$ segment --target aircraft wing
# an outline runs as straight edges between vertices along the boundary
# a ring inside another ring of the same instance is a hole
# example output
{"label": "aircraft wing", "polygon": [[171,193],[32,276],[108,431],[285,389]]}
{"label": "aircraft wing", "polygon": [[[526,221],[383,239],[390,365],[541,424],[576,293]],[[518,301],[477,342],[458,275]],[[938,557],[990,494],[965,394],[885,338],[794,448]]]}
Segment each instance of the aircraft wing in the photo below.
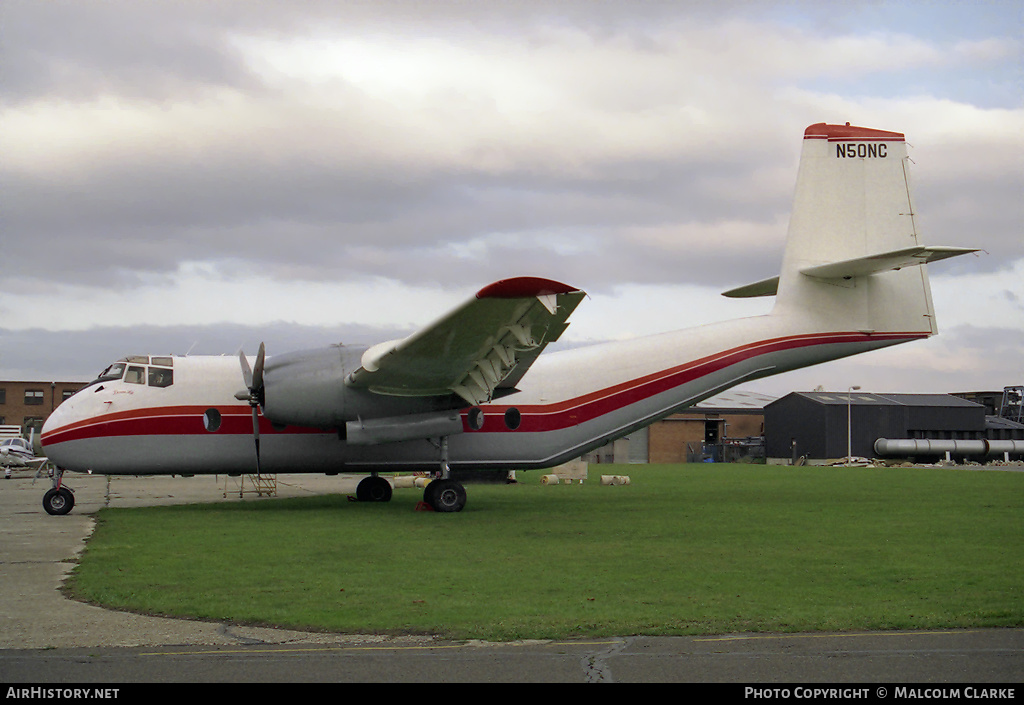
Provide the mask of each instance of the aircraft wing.
{"label": "aircraft wing", "polygon": [[456,394],[474,406],[511,391],[547,345],[558,338],[568,326],[567,319],[585,295],[582,291],[556,281],[531,277],[520,277],[500,281],[483,288],[472,298],[429,326],[403,339],[382,343],[369,348],[362,356],[360,368],[348,376],[346,384],[381,394],[404,396],[432,396]]}

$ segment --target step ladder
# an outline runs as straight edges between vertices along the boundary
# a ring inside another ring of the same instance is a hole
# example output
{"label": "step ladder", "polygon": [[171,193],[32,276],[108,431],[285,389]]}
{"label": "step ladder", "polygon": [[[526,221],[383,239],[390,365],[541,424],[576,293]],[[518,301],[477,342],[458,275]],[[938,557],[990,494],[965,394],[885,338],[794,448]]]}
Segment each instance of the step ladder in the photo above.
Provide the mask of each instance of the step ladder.
{"label": "step ladder", "polygon": [[246,474],[235,477],[225,475],[225,483],[223,495],[226,499],[230,491],[233,495],[236,491],[240,498],[247,494],[255,494],[260,497],[267,496],[277,496],[277,474]]}

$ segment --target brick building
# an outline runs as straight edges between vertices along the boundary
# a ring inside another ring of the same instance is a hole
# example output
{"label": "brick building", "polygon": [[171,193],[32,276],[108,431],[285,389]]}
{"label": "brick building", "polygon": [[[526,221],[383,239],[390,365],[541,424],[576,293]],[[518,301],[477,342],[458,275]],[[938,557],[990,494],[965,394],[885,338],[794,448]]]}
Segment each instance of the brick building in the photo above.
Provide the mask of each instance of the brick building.
{"label": "brick building", "polygon": [[61,402],[85,386],[85,382],[0,381],[0,424],[19,426],[24,434],[28,434],[30,428],[34,428],[37,435],[47,417]]}
{"label": "brick building", "polygon": [[604,447],[585,455],[584,460],[593,463],[678,463],[711,461],[720,462],[735,462],[744,458],[759,458],[764,456],[764,408],[774,397],[741,390],[730,390],[654,423]]}

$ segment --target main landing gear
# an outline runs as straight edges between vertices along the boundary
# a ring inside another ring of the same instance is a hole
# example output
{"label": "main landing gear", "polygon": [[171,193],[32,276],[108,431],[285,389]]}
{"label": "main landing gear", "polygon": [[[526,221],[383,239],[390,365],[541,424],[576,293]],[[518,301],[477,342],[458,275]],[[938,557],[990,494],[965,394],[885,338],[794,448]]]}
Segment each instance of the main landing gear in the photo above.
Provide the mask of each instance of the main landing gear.
{"label": "main landing gear", "polygon": [[424,491],[424,502],[431,506],[436,512],[459,512],[465,507],[467,497],[465,488],[458,482],[450,478],[450,471],[448,459],[448,438],[445,436],[440,438],[440,471],[437,478],[428,483]]}
{"label": "main landing gear", "polygon": [[390,483],[385,479],[376,475],[372,475],[361,480],[357,486],[356,493],[357,500],[361,502],[386,502],[391,500],[392,496],[392,488]]}
{"label": "main landing gear", "polygon": [[57,468],[54,473],[53,478],[53,487],[44,494],[42,503],[45,511],[51,515],[66,515],[71,511],[74,505],[74,494],[70,489],[62,485],[62,481],[63,469]]}
{"label": "main landing gear", "polygon": [[[467,493],[462,484],[450,478],[447,437],[440,438],[441,466],[436,478],[429,482],[424,490],[423,501],[435,511],[446,513],[462,511],[466,503]],[[387,480],[373,474],[359,482],[356,491],[356,500],[363,502],[386,502],[392,499],[392,486]]]}
{"label": "main landing gear", "polygon": [[[462,484],[452,479],[439,478],[431,480],[424,490],[423,501],[431,507],[435,512],[459,512],[466,505],[467,494]],[[392,486],[387,480],[379,476],[371,475],[360,481],[356,489],[356,500],[362,502],[389,502],[392,498]]]}
{"label": "main landing gear", "polygon": [[457,512],[462,510],[466,503],[467,497],[465,488],[457,481],[448,478],[434,480],[428,483],[424,491],[424,501],[428,504],[437,512]]}

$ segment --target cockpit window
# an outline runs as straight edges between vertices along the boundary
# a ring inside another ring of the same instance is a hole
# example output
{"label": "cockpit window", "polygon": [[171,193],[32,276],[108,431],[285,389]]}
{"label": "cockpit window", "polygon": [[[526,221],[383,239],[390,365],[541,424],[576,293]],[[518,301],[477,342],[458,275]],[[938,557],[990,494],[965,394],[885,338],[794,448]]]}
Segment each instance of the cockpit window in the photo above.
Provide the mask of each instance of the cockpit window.
{"label": "cockpit window", "polygon": [[136,384],[145,384],[146,372],[146,368],[141,366],[129,365],[123,380],[127,383]]}
{"label": "cockpit window", "polygon": [[118,380],[123,376],[126,366],[124,362],[118,362],[111,365],[101,372],[96,381]]}
{"label": "cockpit window", "polygon": [[162,368],[153,366],[149,368],[148,384],[152,387],[170,387],[173,383],[173,370],[168,368]]}
{"label": "cockpit window", "polygon": [[173,385],[173,356],[152,356],[136,355],[126,357],[114,363],[101,372],[92,382],[78,390],[78,393],[90,387],[94,387],[102,382],[115,381],[123,378],[126,383],[147,385],[151,387],[164,388]]}

